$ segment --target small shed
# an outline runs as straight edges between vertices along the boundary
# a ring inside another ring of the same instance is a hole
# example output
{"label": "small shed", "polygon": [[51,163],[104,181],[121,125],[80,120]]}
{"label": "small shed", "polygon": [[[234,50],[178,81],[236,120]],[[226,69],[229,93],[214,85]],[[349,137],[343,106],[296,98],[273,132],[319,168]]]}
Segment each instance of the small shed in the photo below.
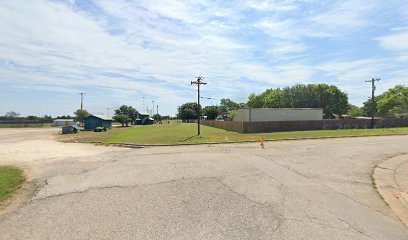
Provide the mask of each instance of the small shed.
{"label": "small shed", "polygon": [[62,127],[62,134],[69,134],[78,133],[80,131],[80,127],[76,125],[69,125],[71,126],[66,126]]}
{"label": "small shed", "polygon": [[112,127],[112,118],[102,115],[91,115],[84,119],[84,129],[87,130],[93,130],[98,127],[103,127],[107,129],[111,129]]}
{"label": "small shed", "polygon": [[137,125],[147,125],[155,123],[153,122],[155,121],[151,118],[150,118],[148,113],[139,113],[139,115],[137,119],[136,119],[134,124]]}
{"label": "small shed", "polygon": [[69,126],[74,124],[74,119],[56,119],[54,120],[53,121],[53,125],[56,126]]}

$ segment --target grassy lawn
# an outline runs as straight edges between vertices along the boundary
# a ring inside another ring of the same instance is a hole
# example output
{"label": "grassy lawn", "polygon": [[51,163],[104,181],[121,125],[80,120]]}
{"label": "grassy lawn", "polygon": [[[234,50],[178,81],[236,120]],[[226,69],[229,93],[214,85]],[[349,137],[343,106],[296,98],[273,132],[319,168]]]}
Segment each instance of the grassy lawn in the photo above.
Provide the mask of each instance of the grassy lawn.
{"label": "grassy lawn", "polygon": [[335,130],[303,131],[281,132],[250,134],[237,133],[215,128],[205,126],[201,126],[201,136],[196,136],[197,127],[196,124],[180,123],[171,123],[169,124],[141,126],[124,128],[114,128],[105,133],[83,132],[73,135],[64,135],[60,136],[60,140],[65,141],[96,142],[95,141],[106,143],[144,144],[189,144],[196,143],[221,142],[257,141],[263,138],[267,140],[293,139],[302,138],[340,137],[347,136],[363,136],[378,135],[401,134],[408,134],[408,128],[371,129]]}
{"label": "grassy lawn", "polygon": [[0,203],[12,196],[19,187],[24,183],[25,179],[24,174],[23,176],[23,171],[17,168],[8,166],[0,166]]}

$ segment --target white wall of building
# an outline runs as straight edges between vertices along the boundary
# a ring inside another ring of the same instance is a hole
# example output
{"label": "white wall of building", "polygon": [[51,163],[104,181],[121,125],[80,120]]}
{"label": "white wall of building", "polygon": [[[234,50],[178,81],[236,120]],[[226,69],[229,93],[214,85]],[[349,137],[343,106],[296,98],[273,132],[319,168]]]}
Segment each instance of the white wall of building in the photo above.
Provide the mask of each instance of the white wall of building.
{"label": "white wall of building", "polygon": [[67,126],[74,125],[74,120],[72,119],[57,119],[53,121],[53,125],[56,126]]}
{"label": "white wall of building", "polygon": [[272,121],[298,121],[319,120],[323,120],[323,110],[316,108],[247,108],[245,109],[240,109],[236,111],[236,115],[233,117],[233,121],[253,122]]}

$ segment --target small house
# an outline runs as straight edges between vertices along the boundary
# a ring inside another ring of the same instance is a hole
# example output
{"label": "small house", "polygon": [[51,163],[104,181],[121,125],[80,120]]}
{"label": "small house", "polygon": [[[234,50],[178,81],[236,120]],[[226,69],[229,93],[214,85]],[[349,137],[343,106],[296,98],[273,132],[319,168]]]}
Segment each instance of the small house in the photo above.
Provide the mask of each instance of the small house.
{"label": "small house", "polygon": [[69,126],[75,124],[73,119],[56,119],[54,120],[53,121],[53,125],[56,126]]}
{"label": "small house", "polygon": [[112,127],[112,118],[102,115],[91,115],[84,119],[84,129],[87,130],[93,130],[98,127],[103,127],[107,129],[111,129]]}
{"label": "small house", "polygon": [[76,125],[69,125],[71,126],[66,126],[62,127],[62,134],[69,134],[78,133],[80,131],[80,127]]}

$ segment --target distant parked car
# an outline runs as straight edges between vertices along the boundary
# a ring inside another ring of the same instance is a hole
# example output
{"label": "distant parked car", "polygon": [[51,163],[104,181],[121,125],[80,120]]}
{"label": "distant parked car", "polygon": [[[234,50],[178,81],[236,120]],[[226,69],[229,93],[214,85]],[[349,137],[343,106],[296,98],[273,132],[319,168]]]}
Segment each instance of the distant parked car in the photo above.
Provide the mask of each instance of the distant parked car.
{"label": "distant parked car", "polygon": [[94,130],[94,132],[102,132],[102,131],[106,132],[107,130],[107,128],[103,127],[96,127]]}

